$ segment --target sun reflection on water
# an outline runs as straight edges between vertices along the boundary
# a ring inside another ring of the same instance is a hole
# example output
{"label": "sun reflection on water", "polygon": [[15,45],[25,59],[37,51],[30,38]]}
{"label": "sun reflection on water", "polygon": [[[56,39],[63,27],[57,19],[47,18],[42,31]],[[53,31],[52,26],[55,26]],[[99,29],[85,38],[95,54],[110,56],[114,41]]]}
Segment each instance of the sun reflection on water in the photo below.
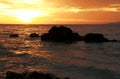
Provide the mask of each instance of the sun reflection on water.
{"label": "sun reflection on water", "polygon": [[[88,68],[93,67],[96,69],[109,69],[113,71],[120,71],[119,66],[119,43],[111,43],[93,44],[89,44],[82,42],[78,42],[69,44],[63,43],[56,43],[44,42],[39,39],[41,38],[36,38],[34,39],[29,37],[29,34],[34,32],[40,34],[40,35],[47,32],[50,27],[46,26],[33,26],[35,25],[29,26],[23,26],[22,25],[15,27],[16,26],[10,27],[12,26],[7,26],[3,32],[0,32],[0,34],[2,34],[2,39],[0,36],[0,63],[0,73],[8,70],[12,70],[17,72],[26,71],[38,71],[45,71],[56,72],[63,73],[61,72],[70,73],[74,73],[79,75],[79,70]],[[20,35],[18,38],[9,38],[9,34],[11,34],[12,33],[16,33]],[[86,27],[85,26],[82,32],[83,32]],[[91,26],[92,27],[87,27],[89,28],[93,27]],[[75,79],[77,78],[72,78]]]}

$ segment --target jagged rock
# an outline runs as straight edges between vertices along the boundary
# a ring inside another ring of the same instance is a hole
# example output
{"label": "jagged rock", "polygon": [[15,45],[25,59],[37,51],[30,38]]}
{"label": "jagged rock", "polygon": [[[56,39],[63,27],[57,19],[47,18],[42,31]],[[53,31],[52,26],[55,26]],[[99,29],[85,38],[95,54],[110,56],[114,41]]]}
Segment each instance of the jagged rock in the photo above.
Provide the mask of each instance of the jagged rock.
{"label": "jagged rock", "polygon": [[43,33],[45,34],[41,35],[41,40],[46,41],[50,41],[63,42],[72,41],[76,41],[83,40],[83,37],[81,36],[77,33],[73,33],[71,29],[63,26],[58,27],[54,26],[47,32],[49,33]]}
{"label": "jagged rock", "polygon": [[33,33],[31,33],[29,37],[34,38],[35,37],[39,37],[39,34]]}

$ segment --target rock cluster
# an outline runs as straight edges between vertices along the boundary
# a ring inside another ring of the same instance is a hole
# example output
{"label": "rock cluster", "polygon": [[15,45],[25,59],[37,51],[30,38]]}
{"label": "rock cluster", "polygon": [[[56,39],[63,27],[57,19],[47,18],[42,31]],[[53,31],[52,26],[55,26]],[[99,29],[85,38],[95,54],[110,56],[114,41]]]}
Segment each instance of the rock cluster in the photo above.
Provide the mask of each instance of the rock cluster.
{"label": "rock cluster", "polygon": [[103,34],[95,33],[89,33],[84,36],[81,36],[77,33],[73,33],[73,31],[69,28],[62,26],[58,27],[54,26],[47,32],[49,33],[43,33],[45,34],[41,35],[41,40],[44,41],[62,42],[74,41],[78,41],[93,42],[120,42],[117,40],[110,40],[106,38],[105,38]]}
{"label": "rock cluster", "polygon": [[[40,36],[38,36],[40,35],[36,33],[32,33],[28,36],[31,38],[41,37],[41,40],[44,41],[60,42],[68,42],[83,41],[88,43],[95,42],[99,43],[104,42],[120,42],[120,41],[116,40],[110,40],[107,38],[105,38],[103,34],[97,33],[89,33],[84,36],[79,35],[78,33],[74,33],[70,28],[63,26],[58,26],[60,27],[54,26],[47,32],[49,33],[45,33]],[[10,36],[9,37],[15,38],[20,36],[17,34],[10,34]]]}

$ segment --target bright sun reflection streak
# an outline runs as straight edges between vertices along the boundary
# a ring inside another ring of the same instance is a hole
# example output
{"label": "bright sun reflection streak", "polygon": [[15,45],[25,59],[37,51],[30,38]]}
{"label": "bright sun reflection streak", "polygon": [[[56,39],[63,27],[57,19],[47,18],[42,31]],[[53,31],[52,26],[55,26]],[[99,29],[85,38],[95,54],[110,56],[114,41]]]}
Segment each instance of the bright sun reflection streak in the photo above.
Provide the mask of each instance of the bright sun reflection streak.
{"label": "bright sun reflection streak", "polygon": [[43,16],[44,14],[44,12],[43,12],[39,10],[40,11],[34,10],[15,10],[13,11],[15,15],[15,16],[24,22],[29,22],[34,18],[39,16]]}

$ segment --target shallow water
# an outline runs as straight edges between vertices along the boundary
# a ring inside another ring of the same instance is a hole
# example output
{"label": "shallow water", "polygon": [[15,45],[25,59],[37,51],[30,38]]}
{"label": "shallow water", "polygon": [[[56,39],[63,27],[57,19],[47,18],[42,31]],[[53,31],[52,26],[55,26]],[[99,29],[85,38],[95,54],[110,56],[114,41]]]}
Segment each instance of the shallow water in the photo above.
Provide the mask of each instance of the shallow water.
{"label": "shallow water", "polygon": [[[72,79],[120,79],[120,61],[119,63],[120,57],[120,42],[100,43],[88,43],[82,42],[66,43],[44,42],[40,40],[40,38],[31,39],[29,36],[30,33],[37,33],[41,35],[42,34],[48,31],[51,27],[50,25],[0,25],[0,75],[4,75],[5,72],[10,70],[13,71],[19,72],[28,71],[36,71],[51,72],[61,77],[69,76]],[[119,28],[120,30],[120,25],[65,25],[70,28],[75,32],[77,32],[81,35],[84,35],[88,33],[100,33],[104,34],[104,36],[110,39],[115,39],[120,40],[120,33]],[[9,38],[9,35],[13,33],[15,33],[19,34],[19,38]]]}

